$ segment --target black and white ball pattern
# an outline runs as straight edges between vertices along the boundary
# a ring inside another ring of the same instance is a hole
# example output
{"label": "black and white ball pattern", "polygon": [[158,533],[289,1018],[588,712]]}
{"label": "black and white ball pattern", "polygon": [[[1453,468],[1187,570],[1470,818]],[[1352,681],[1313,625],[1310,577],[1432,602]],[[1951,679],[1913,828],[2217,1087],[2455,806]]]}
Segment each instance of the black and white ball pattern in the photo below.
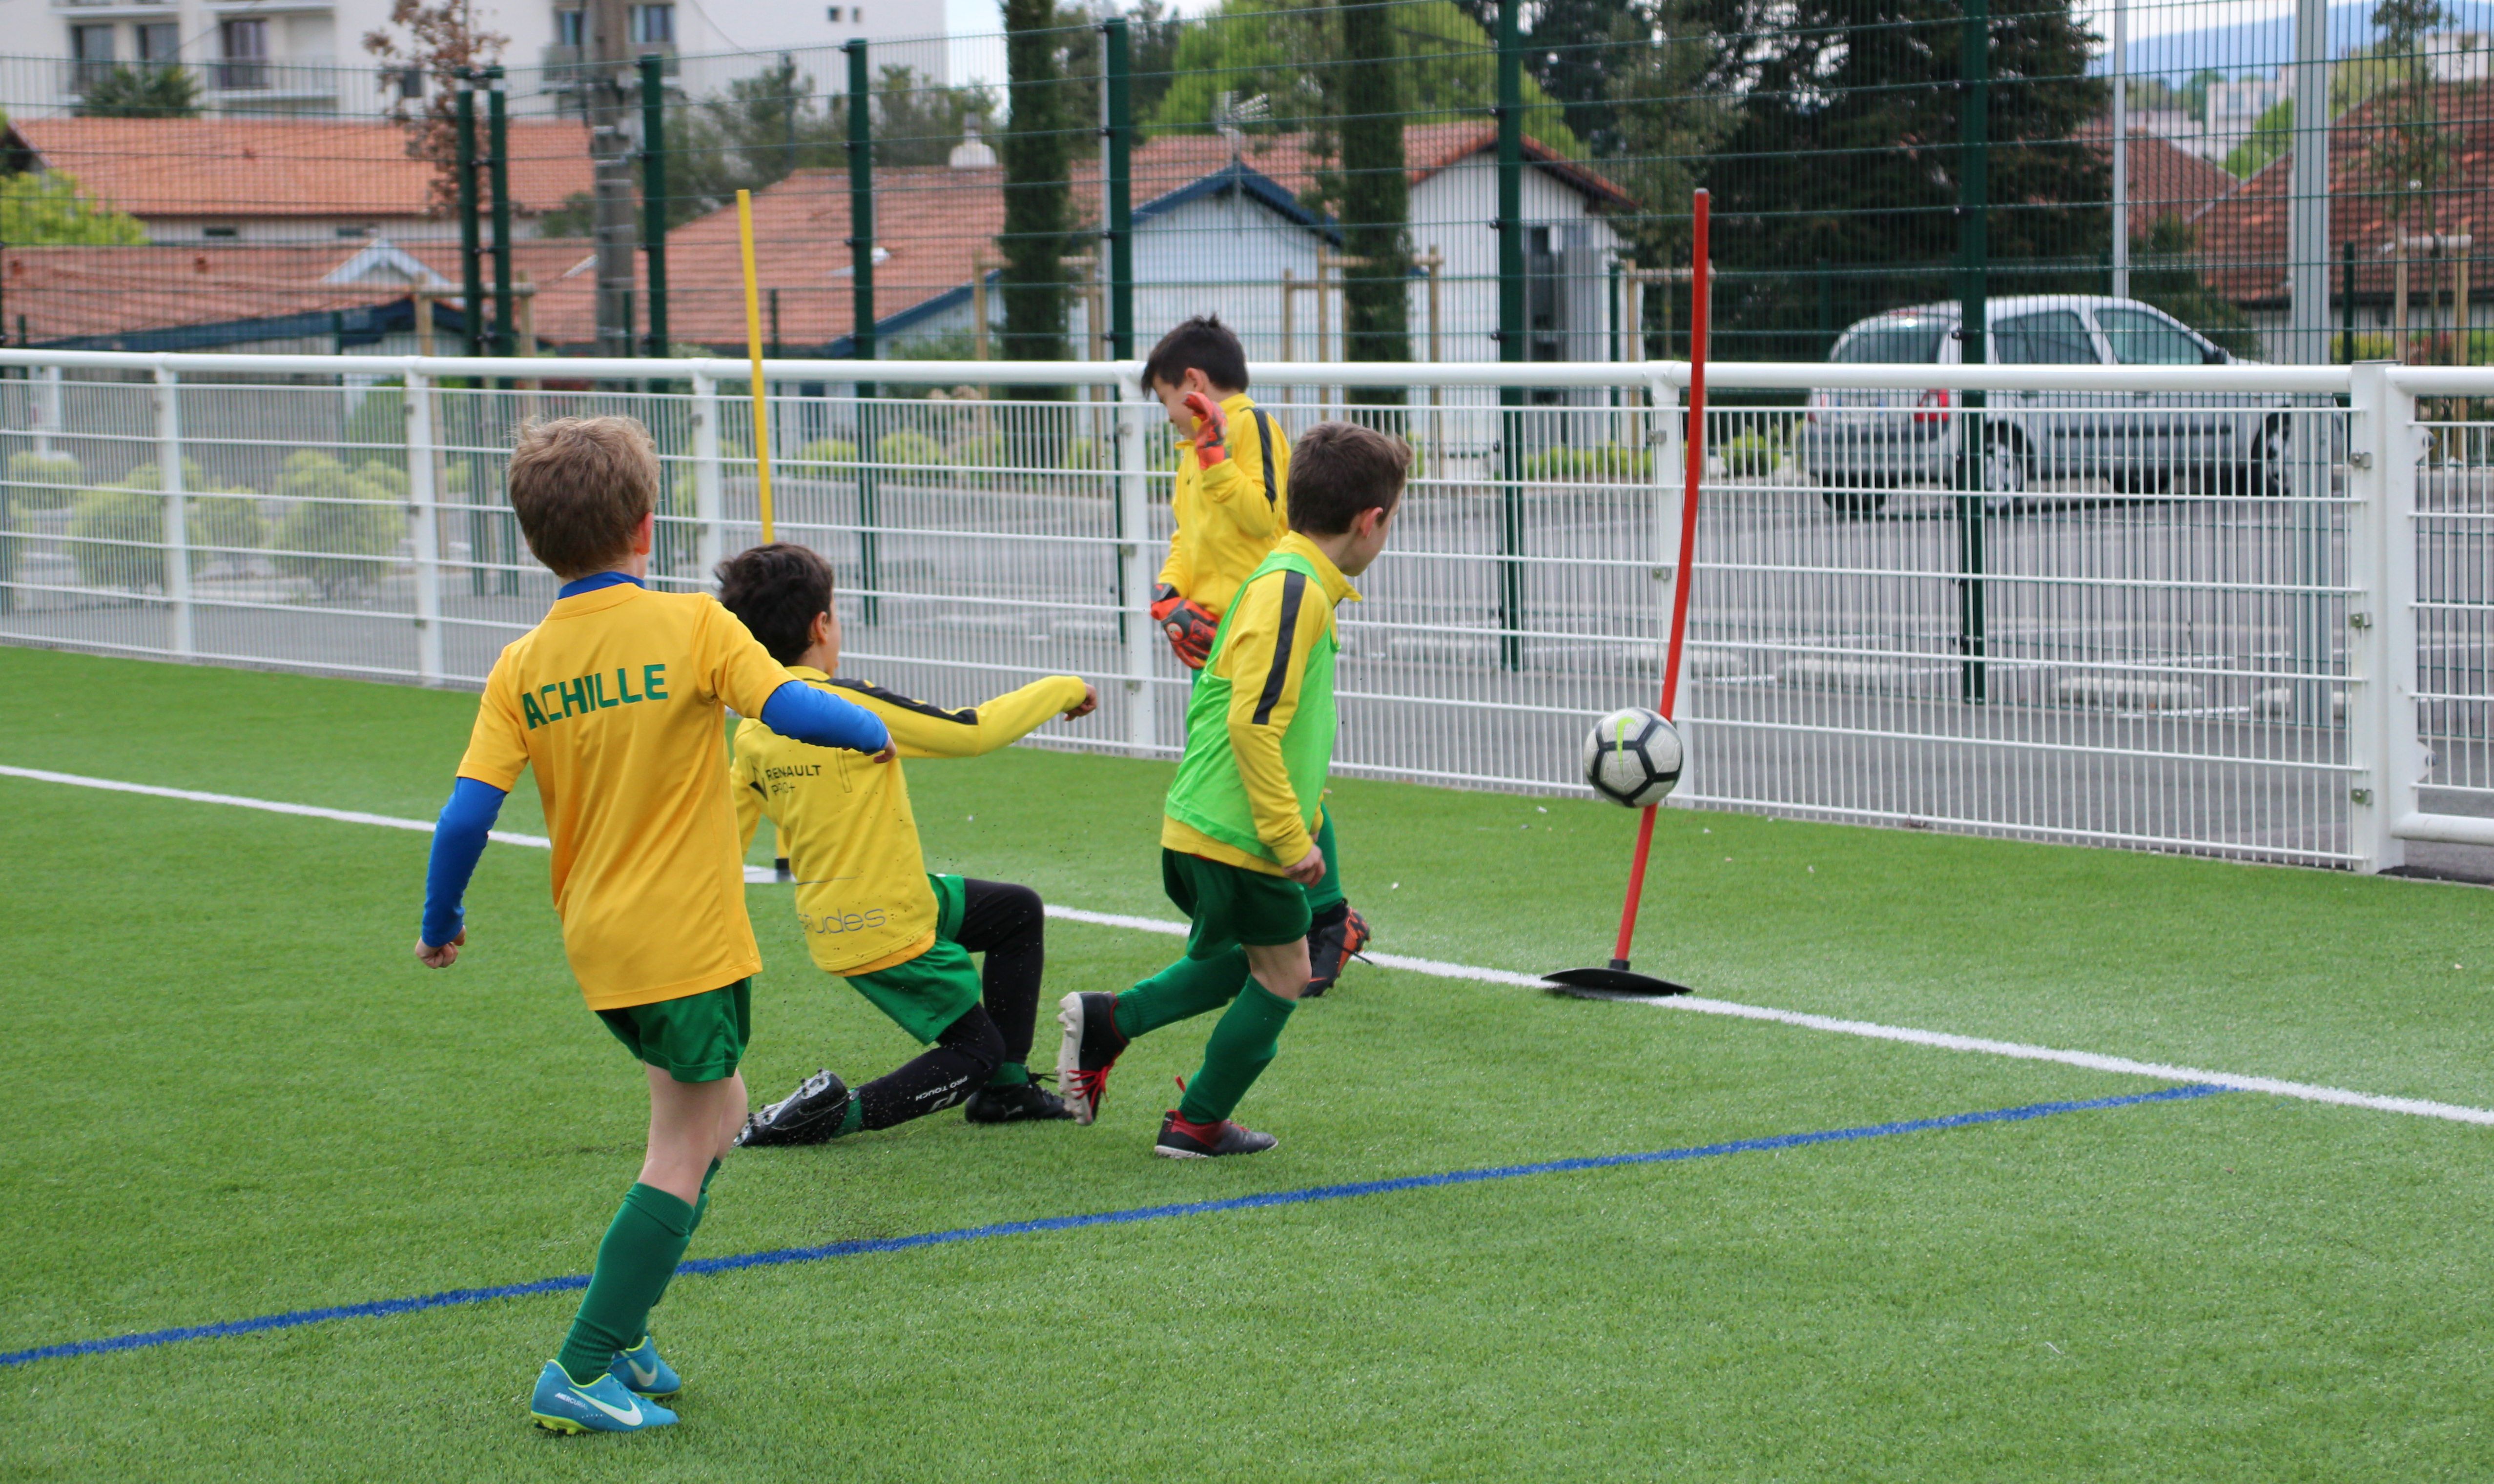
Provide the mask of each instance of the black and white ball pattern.
{"label": "black and white ball pattern", "polygon": [[1583,768],[1586,780],[1597,795],[1625,806],[1639,808],[1660,802],[1672,792],[1681,775],[1685,754],[1682,739],[1670,721],[1644,708],[1626,708],[1603,716],[1594,726],[1584,743]]}

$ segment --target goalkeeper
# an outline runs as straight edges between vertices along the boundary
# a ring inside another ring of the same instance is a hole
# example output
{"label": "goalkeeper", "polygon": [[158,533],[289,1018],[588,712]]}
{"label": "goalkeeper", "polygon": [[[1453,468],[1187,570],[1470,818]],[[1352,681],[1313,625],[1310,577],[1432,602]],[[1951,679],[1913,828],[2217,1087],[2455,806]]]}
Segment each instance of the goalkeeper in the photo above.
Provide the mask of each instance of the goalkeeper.
{"label": "goalkeeper", "polygon": [[[1249,377],[1242,346],[1215,316],[1187,318],[1161,339],[1145,363],[1143,379],[1184,439],[1171,500],[1176,530],[1153,594],[1152,613],[1181,662],[1200,677],[1221,620],[1238,590],[1287,532],[1291,445],[1282,431],[1246,392]],[[1306,891],[1310,912],[1308,997],[1323,995],[1371,939],[1369,925],[1345,899],[1330,805],[1325,805],[1314,838],[1324,862],[1323,875]]]}
{"label": "goalkeeper", "polygon": [[[1043,903],[1028,887],[927,873],[900,763],[795,742],[749,717],[739,726],[731,773],[744,843],[748,848],[765,814],[777,826],[796,884],[796,908],[816,965],[841,977],[928,1049],[906,1065],[853,1089],[829,1070],[817,1071],[786,1098],[752,1114],[736,1141],[741,1147],[808,1144],[904,1122],[960,1104],[972,1123],[1000,1123],[1074,1116],[1026,1070],[1045,958]],[[829,566],[811,550],[784,543],[752,548],[719,564],[719,599],[797,679],[870,712],[886,725],[900,758],[971,757],[1004,747],[1053,716],[1080,717],[1096,709],[1097,690],[1074,676],[1048,677],[973,709],[946,711],[855,680],[835,679],[840,640]]]}

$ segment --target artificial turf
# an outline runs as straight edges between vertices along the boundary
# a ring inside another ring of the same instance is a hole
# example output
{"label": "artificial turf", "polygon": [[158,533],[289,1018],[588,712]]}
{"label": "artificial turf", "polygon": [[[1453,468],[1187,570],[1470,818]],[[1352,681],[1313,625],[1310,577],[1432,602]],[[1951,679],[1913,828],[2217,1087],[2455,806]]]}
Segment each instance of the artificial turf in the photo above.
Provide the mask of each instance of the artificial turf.
{"label": "artificial turf", "polygon": [[[575,1302],[563,1293],[0,1370],[0,1476],[1164,1478],[2467,1478],[2494,1474],[2486,1413],[2494,1201],[2480,1128],[2236,1093],[2019,1123],[966,1243],[680,1280],[657,1325],[688,1381],[682,1428],[642,1439],[545,1439],[525,1428],[524,1391]],[[490,849],[471,895],[471,952],[442,975],[411,960],[424,835],[4,777],[1,1171],[16,1259],[0,1272],[0,1350],[583,1271],[640,1149],[639,1080],[564,976],[539,851]],[[1662,828],[1640,960],[1731,999],[2449,1101],[2494,1105],[2494,899],[2472,888],[1672,810]],[[1361,967],[1298,1015],[1240,1115],[1284,1142],[1257,1160],[1173,1166],[1144,1149],[1202,1030],[1172,1027],[1128,1054],[1099,1125],[975,1129],[949,1115],[816,1149],[742,1154],[722,1176],[698,1257],[1570,1156],[1620,1153],[2153,1089],[2145,1080]],[[0,650],[0,763],[421,818],[439,807],[473,700],[376,685]],[[1353,894],[1394,952],[1529,971],[1603,958],[1628,828],[1608,805],[1349,782],[1336,797]],[[1032,884],[1062,905],[1170,918],[1153,869],[1160,766],[1020,748],[910,771],[931,865]],[[806,959],[780,887],[750,895],[766,957],[748,1078],[768,1098],[818,1065],[867,1076],[907,1054],[907,1040]],[[1168,958],[1174,939],[1063,922],[1050,925],[1049,990],[1120,986]],[[524,791],[503,827],[536,827]]]}

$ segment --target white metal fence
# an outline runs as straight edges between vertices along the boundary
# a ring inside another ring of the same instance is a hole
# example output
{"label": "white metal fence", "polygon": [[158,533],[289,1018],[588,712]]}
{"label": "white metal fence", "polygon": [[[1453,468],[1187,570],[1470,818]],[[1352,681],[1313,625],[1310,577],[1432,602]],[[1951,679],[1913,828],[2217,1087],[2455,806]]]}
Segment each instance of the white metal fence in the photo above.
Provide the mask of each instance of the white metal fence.
{"label": "white metal fence", "polygon": [[[2494,371],[2409,368],[1930,366],[1718,364],[1681,713],[1693,752],[1681,801],[1790,814],[2385,869],[2412,838],[2494,846],[2494,428],[2479,420]],[[668,468],[655,579],[689,587],[759,530],[743,363],[131,355],[0,349],[0,641],[442,684],[478,683],[501,646],[542,614],[556,582],[529,558],[499,490],[511,430],[529,416],[626,411],[653,427]],[[1684,364],[1255,366],[1271,413],[1293,431],[1331,414],[1389,420],[1420,452],[1393,546],[1345,615],[1343,772],[1469,785],[1568,790],[1586,719],[1656,694],[1678,533]],[[1104,715],[1046,730],[1049,742],[1167,756],[1176,749],[1187,683],[1144,612],[1168,536],[1172,432],[1127,364],[771,362],[777,533],[822,550],[837,568],[850,668],[955,703],[1054,670],[1106,679]],[[1501,409],[1494,387],[1521,379],[1523,403]]]}

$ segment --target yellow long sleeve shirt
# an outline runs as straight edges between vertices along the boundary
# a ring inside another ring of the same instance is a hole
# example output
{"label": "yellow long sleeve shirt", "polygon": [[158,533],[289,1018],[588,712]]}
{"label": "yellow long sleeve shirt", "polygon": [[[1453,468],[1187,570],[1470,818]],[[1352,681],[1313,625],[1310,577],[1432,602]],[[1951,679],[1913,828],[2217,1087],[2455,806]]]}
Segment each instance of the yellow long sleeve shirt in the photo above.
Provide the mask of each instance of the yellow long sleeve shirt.
{"label": "yellow long sleeve shirt", "polygon": [[1225,678],[1232,685],[1225,718],[1231,749],[1253,812],[1257,835],[1272,859],[1242,850],[1170,817],[1163,818],[1163,847],[1268,874],[1282,874],[1313,848],[1312,833],[1322,817],[1320,798],[1302,799],[1291,783],[1282,742],[1298,711],[1310,660],[1318,646],[1334,642],[1337,604],[1361,597],[1327,556],[1305,535],[1292,531],[1275,548],[1306,559],[1317,574],[1319,591],[1291,594],[1297,574],[1274,571],[1248,585],[1225,621],[1219,649],[1204,673]]}
{"label": "yellow long sleeve shirt", "polygon": [[1224,399],[1230,458],[1204,470],[1191,442],[1181,450],[1171,500],[1176,526],[1169,555],[1158,580],[1215,615],[1224,613],[1237,590],[1286,532],[1289,442],[1278,422],[1259,410],[1246,392]]}
{"label": "yellow long sleeve shirt", "polygon": [[[864,754],[820,748],[784,738],[749,717],[738,729],[731,775],[742,837],[747,849],[763,816],[777,824],[796,882],[795,905],[814,961],[826,971],[846,975],[871,973],[917,957],[934,942],[938,907],[930,889],[900,761],[878,763]],[[900,759],[967,758],[1002,748],[1085,699],[1085,683],[1071,676],[1048,677],[971,709],[946,710],[860,681],[831,679],[818,670],[794,665],[789,673],[872,712],[886,723]]]}

